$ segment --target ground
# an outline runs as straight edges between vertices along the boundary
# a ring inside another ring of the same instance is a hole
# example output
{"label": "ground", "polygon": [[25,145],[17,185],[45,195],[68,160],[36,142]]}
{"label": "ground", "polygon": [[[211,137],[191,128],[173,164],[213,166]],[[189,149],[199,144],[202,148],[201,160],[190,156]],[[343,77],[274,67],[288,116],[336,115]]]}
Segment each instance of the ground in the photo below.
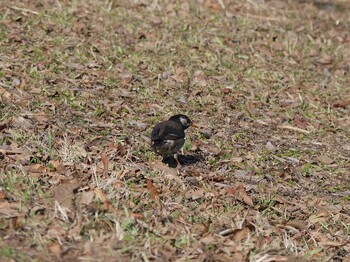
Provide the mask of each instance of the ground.
{"label": "ground", "polygon": [[[283,1],[273,0],[227,1],[223,0],[171,1],[135,1],[51,0],[38,1],[2,0],[0,7],[0,261],[350,261],[350,111],[350,3],[346,1]],[[153,126],[177,113],[186,114],[201,127],[187,130],[187,139],[180,159],[184,165],[177,168],[168,167],[149,147],[149,136]]]}

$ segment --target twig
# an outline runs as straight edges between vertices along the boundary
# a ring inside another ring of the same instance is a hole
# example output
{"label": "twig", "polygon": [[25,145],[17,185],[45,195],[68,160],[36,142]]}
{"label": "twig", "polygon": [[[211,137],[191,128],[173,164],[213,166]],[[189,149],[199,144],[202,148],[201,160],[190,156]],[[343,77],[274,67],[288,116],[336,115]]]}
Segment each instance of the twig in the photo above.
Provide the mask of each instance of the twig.
{"label": "twig", "polygon": [[220,236],[227,236],[233,233],[238,230],[240,229],[235,228],[237,229],[230,228],[232,229],[227,229],[220,232],[219,233]]}
{"label": "twig", "polygon": [[10,6],[9,8],[14,10],[26,12],[37,15],[39,15],[39,12],[38,12],[24,8],[17,7],[13,6]]}
{"label": "twig", "polygon": [[279,18],[271,17],[266,17],[254,15],[245,13],[242,13],[237,15],[245,16],[249,18],[254,18],[263,20],[274,21],[280,21],[280,19]]}
{"label": "twig", "polygon": [[281,129],[286,129],[295,131],[307,134],[311,133],[307,130],[305,130],[300,128],[287,125],[281,125],[277,127]]}
{"label": "twig", "polygon": [[[29,9],[23,8],[12,6],[9,7],[9,8],[14,10],[19,11],[25,12],[36,15],[41,15],[40,12],[34,11]],[[49,15],[45,14],[41,14],[45,17],[49,17]]]}

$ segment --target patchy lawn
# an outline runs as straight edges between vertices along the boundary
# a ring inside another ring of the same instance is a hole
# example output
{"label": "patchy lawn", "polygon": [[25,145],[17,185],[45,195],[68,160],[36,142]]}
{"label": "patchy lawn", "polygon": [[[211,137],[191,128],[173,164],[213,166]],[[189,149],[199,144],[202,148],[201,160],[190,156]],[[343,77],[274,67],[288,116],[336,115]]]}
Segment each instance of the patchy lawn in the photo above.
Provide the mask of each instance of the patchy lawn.
{"label": "patchy lawn", "polygon": [[[350,261],[350,15],[350,4],[346,1],[280,1],[276,0],[218,1],[112,1],[74,0],[14,1],[4,0],[0,3],[0,261],[322,261]],[[182,112],[204,127],[188,129],[183,158],[195,160],[178,169],[167,167],[149,148],[149,135],[154,124]]]}

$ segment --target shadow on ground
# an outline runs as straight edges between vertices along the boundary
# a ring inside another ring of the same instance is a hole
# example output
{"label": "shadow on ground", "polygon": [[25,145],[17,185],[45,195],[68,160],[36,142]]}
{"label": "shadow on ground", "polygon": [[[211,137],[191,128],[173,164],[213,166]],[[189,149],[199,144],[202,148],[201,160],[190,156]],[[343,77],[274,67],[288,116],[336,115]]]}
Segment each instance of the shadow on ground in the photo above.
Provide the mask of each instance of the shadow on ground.
{"label": "shadow on ground", "polygon": [[[203,158],[202,156],[198,154],[193,154],[195,155],[178,155],[178,159],[181,165],[182,166],[186,166],[193,165],[203,160]],[[164,160],[161,161],[166,164],[170,167],[175,168],[179,165],[178,164],[176,160],[173,156],[162,159]]]}

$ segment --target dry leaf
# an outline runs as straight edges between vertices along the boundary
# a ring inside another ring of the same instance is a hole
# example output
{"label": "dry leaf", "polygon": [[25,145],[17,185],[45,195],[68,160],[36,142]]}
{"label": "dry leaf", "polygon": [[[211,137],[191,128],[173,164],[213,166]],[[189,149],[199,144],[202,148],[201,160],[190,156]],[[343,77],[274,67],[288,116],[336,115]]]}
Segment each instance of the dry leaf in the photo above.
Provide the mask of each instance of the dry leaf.
{"label": "dry leaf", "polygon": [[1,200],[5,199],[6,195],[5,192],[1,191],[0,192],[0,200]]}
{"label": "dry leaf", "polygon": [[94,191],[86,191],[81,194],[80,203],[85,205],[89,205],[93,200],[95,195]]}
{"label": "dry leaf", "polygon": [[157,189],[154,185],[150,179],[147,179],[147,188],[149,192],[150,196],[150,197],[153,201],[156,197],[159,197],[159,193]]}
{"label": "dry leaf", "polygon": [[334,103],[333,106],[336,107],[340,107],[345,108],[349,106],[350,104],[350,98],[345,99],[341,100],[340,100]]}
{"label": "dry leaf", "polygon": [[48,243],[48,248],[50,252],[54,254],[55,256],[59,257],[62,252],[62,248],[61,245],[56,242],[54,242],[49,244]]}
{"label": "dry leaf", "polygon": [[193,86],[204,87],[208,86],[205,73],[201,70],[196,70],[198,71],[195,71],[193,76],[192,83]]}
{"label": "dry leaf", "polygon": [[46,237],[50,239],[57,239],[57,237],[65,237],[67,234],[67,230],[64,228],[60,226],[54,226],[50,228],[49,228],[46,233]]}
{"label": "dry leaf", "polygon": [[335,161],[330,158],[324,155],[321,155],[316,158],[323,164],[327,164],[328,165],[333,163]]}
{"label": "dry leaf", "polygon": [[232,162],[239,163],[243,162],[243,158],[241,157],[233,157],[229,160]]}
{"label": "dry leaf", "polygon": [[239,241],[240,241],[247,238],[250,232],[249,228],[245,227],[242,229],[237,229],[233,234],[232,239],[238,242]]}
{"label": "dry leaf", "polygon": [[200,242],[206,245],[212,244],[216,241],[214,237],[212,236],[207,236],[205,237],[201,239],[200,238]]}
{"label": "dry leaf", "polygon": [[12,123],[13,127],[17,127],[25,129],[30,129],[34,128],[33,121],[30,120],[32,119],[26,119],[20,116],[16,118],[14,118]]}
{"label": "dry leaf", "polygon": [[304,230],[306,228],[307,224],[305,221],[295,220],[291,220],[293,221],[289,221],[287,224],[287,225],[295,228],[300,230]]}
{"label": "dry leaf", "polygon": [[298,116],[300,115],[295,115],[294,120],[295,125],[301,128],[305,128],[305,127],[309,126],[309,125],[306,119],[302,117]]}
{"label": "dry leaf", "polygon": [[71,211],[73,210],[73,206],[74,190],[78,188],[79,188],[80,184],[79,182],[75,182],[71,183],[63,183],[54,188],[54,195],[53,200],[56,201],[63,207],[70,210]]}
{"label": "dry leaf", "polygon": [[218,11],[222,10],[222,5],[221,7],[220,2],[211,0],[208,0],[204,2],[204,7],[211,9],[215,10],[213,11]]}
{"label": "dry leaf", "polygon": [[140,121],[133,120],[128,123],[133,126],[137,126],[140,131],[142,131],[147,130],[145,129],[149,126],[147,124]]}
{"label": "dry leaf", "polygon": [[234,195],[236,191],[234,188],[227,188],[226,190],[228,194]]}
{"label": "dry leaf", "polygon": [[232,257],[232,261],[245,261],[247,260],[245,255],[244,255],[240,252],[235,252]]}
{"label": "dry leaf", "polygon": [[188,77],[188,73],[186,68],[182,67],[177,67],[175,70],[175,74],[174,79],[179,82],[186,82]]}
{"label": "dry leaf", "polygon": [[254,206],[252,198],[249,196],[245,190],[244,186],[241,184],[235,189],[235,193],[236,198],[250,206]]}
{"label": "dry leaf", "polygon": [[333,58],[329,55],[325,54],[323,55],[316,60],[317,63],[324,65],[331,64],[333,60]]}
{"label": "dry leaf", "polygon": [[111,205],[111,203],[107,198],[100,188],[95,188],[94,192],[96,193],[97,197],[101,198],[100,199],[103,203],[105,207],[105,209],[110,209]]}
{"label": "dry leaf", "polygon": [[247,109],[250,115],[254,115],[258,113],[257,112],[254,102],[250,101],[249,101],[246,106]]}
{"label": "dry leaf", "polygon": [[5,218],[7,218],[16,217],[20,215],[19,208],[19,203],[17,202],[11,202],[13,203],[5,202],[0,202],[0,217]]}
{"label": "dry leaf", "polygon": [[204,196],[204,192],[203,189],[201,189],[194,191],[191,195],[192,199],[195,200],[203,197]]}
{"label": "dry leaf", "polygon": [[104,168],[104,172],[106,176],[108,173],[108,164],[109,160],[108,162],[108,157],[106,153],[104,151],[101,155],[101,160]]}
{"label": "dry leaf", "polygon": [[164,174],[177,175],[176,171],[172,168],[169,167],[160,161],[155,161],[150,164],[152,168],[153,168],[161,172],[162,172],[166,173]]}

